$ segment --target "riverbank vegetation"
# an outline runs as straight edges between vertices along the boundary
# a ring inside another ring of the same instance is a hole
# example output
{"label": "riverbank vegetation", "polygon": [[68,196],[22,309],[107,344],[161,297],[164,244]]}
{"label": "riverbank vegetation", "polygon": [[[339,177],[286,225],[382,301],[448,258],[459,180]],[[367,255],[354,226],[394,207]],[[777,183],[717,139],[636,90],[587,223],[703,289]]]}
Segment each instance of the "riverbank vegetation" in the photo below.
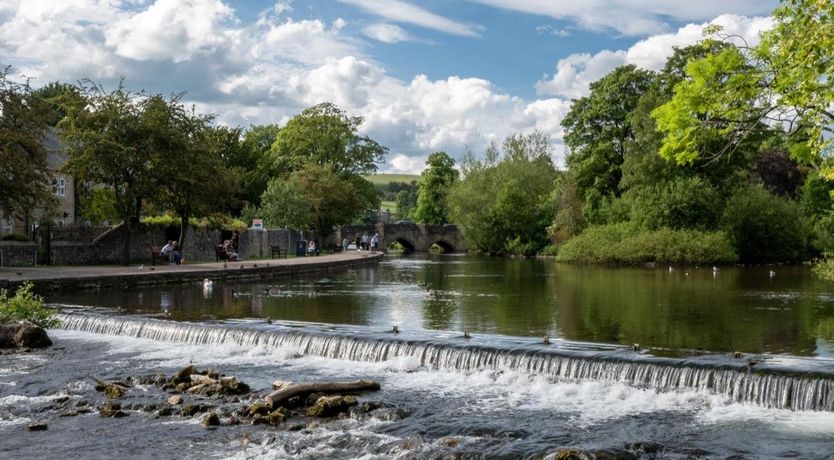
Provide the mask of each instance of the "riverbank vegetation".
{"label": "riverbank vegetation", "polygon": [[9,296],[9,293],[4,289],[0,291],[0,324],[18,321],[28,321],[42,328],[53,328],[59,325],[59,320],[56,311],[46,307],[42,298],[32,292],[34,285],[30,282],[25,282],[16,290],[13,296]]}

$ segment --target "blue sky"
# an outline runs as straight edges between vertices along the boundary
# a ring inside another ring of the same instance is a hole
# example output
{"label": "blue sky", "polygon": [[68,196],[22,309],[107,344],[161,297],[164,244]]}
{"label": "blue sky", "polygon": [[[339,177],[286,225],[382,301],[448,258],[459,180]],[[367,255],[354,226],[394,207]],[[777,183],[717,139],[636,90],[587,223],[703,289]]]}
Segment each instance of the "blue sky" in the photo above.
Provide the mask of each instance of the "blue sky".
{"label": "blue sky", "polygon": [[587,94],[588,84],[619,65],[630,64],[658,70],[674,46],[684,46],[699,40],[703,25],[714,22],[754,43],[760,32],[770,27],[769,13],[779,2],[772,0],[699,1],[625,0],[467,0],[452,1],[370,0],[247,1],[211,0],[0,0],[0,65],[13,65],[13,74],[32,77],[35,86],[55,80],[74,82],[87,77],[112,88],[122,76],[130,88],[165,93],[187,91],[187,100],[230,126],[284,122],[305,107],[327,100],[367,120],[362,130],[391,149],[389,159],[380,170],[418,173],[429,152],[442,149],[459,159],[468,150],[481,155],[489,142],[498,142],[511,133],[539,130],[551,137],[556,163],[562,163],[565,155],[560,124],[573,99]]}

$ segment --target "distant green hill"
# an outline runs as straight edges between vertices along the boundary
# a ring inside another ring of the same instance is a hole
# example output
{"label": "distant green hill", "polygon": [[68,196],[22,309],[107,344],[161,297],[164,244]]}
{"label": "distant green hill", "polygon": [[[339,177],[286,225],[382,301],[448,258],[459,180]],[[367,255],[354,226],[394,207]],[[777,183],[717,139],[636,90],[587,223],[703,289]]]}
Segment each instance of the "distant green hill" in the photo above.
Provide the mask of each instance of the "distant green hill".
{"label": "distant green hill", "polygon": [[412,181],[419,181],[420,177],[419,175],[395,174],[375,174],[371,175],[363,176],[363,177],[375,185],[386,185],[392,182],[402,182],[409,183]]}

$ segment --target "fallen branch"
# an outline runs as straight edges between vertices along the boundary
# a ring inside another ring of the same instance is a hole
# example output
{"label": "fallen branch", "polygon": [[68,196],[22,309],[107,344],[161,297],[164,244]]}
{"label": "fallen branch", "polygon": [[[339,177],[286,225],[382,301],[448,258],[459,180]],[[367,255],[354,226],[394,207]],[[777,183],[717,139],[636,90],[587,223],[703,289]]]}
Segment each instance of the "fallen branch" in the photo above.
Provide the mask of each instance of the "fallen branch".
{"label": "fallen branch", "polygon": [[293,397],[305,397],[313,393],[333,394],[336,393],[354,393],[379,390],[380,386],[378,382],[361,380],[353,382],[326,382],[303,384],[294,384],[283,387],[271,393],[264,398],[267,403],[274,407]]}

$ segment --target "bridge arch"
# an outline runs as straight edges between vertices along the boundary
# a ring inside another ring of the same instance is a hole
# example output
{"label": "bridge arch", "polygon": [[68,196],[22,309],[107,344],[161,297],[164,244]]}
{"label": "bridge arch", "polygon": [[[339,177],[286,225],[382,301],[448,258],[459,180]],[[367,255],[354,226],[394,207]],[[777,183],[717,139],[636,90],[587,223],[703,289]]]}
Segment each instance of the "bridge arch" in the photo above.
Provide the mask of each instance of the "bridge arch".
{"label": "bridge arch", "polygon": [[429,249],[430,248],[435,245],[436,245],[442,249],[443,253],[453,253],[457,251],[454,245],[445,240],[437,240],[428,245]]}
{"label": "bridge arch", "polygon": [[408,239],[403,237],[395,237],[394,240],[389,242],[388,247],[394,243],[398,243],[402,246],[404,254],[408,254],[416,252],[418,248],[416,244]]}

